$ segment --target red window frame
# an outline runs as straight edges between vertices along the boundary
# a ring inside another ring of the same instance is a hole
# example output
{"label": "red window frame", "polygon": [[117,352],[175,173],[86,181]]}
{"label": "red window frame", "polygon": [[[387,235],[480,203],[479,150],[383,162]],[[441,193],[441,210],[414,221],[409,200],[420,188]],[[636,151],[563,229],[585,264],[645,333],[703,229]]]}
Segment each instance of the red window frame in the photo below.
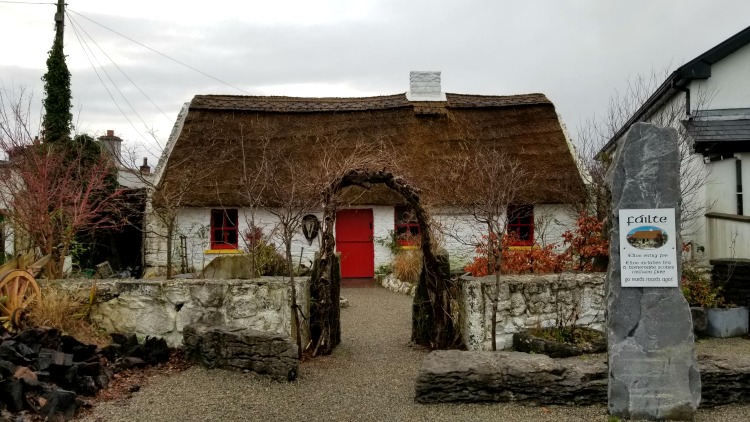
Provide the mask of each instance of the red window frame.
{"label": "red window frame", "polygon": [[421,233],[418,221],[414,215],[411,207],[407,205],[396,205],[394,211],[394,231],[396,235],[396,241],[399,246],[415,246]]}
{"label": "red window frame", "polygon": [[211,249],[238,249],[238,209],[211,209]]}
{"label": "red window frame", "polygon": [[534,242],[534,214],[532,205],[510,205],[507,210],[507,220],[508,218],[507,231],[508,234],[514,233],[516,238],[515,240],[511,242],[511,246],[533,246]]}

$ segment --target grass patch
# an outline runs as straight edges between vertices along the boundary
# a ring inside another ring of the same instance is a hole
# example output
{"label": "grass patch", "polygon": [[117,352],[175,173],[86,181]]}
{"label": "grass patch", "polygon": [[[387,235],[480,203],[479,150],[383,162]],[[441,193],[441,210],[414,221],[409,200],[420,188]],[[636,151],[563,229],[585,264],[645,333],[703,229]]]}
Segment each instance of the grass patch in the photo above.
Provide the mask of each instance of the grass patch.
{"label": "grass patch", "polygon": [[40,287],[42,298],[30,306],[26,316],[28,324],[35,326],[44,326],[58,329],[65,334],[70,335],[83,342],[95,344],[102,346],[109,343],[109,337],[90,322],[88,317],[96,295],[96,287],[75,289],[65,289],[58,283],[48,283]]}
{"label": "grass patch", "polygon": [[414,250],[402,250],[393,258],[393,273],[400,281],[415,284],[418,282],[421,272],[423,263],[423,259],[421,250],[416,249]]}

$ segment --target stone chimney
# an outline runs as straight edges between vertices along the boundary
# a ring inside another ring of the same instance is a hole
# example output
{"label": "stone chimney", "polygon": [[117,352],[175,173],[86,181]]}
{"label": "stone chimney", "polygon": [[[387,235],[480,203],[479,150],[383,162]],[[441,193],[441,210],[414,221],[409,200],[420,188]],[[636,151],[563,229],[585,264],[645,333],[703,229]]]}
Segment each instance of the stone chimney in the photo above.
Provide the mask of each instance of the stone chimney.
{"label": "stone chimney", "polygon": [[147,162],[147,157],[143,157],[143,164],[140,166],[139,171],[140,169],[140,174],[144,176],[147,176],[151,174],[151,169]]}
{"label": "stone chimney", "polygon": [[410,88],[406,95],[408,100],[413,101],[446,101],[446,96],[441,90],[441,71],[410,71]]}
{"label": "stone chimney", "polygon": [[101,144],[110,154],[118,163],[121,162],[121,147],[122,139],[115,135],[113,130],[107,130],[106,136],[102,136],[98,138],[98,139]]}

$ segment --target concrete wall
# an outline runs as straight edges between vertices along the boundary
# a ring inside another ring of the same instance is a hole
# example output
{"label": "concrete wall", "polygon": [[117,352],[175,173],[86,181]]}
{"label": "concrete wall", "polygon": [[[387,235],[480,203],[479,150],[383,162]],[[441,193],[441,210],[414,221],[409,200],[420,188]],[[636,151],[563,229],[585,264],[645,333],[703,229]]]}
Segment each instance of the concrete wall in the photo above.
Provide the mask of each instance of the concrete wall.
{"label": "concrete wall", "polygon": [[[287,280],[269,277],[252,280],[182,280],[160,281],[135,280],[100,282],[100,295],[105,301],[95,304],[91,313],[91,319],[108,332],[135,333],[141,341],[147,336],[163,337],[171,347],[182,345],[182,331],[184,326],[196,322],[246,328],[292,336],[291,313],[290,307],[291,289]],[[303,315],[309,315],[309,280],[301,279],[298,284],[298,304],[302,307]],[[303,330],[303,339],[307,339],[307,332]]]}
{"label": "concrete wall", "polygon": [[[449,254],[452,267],[462,267],[473,259],[476,245],[487,230],[478,224],[473,218],[461,214],[456,209],[442,208],[433,211],[434,226],[441,232],[436,239],[444,245]],[[173,261],[175,266],[180,265],[179,236],[184,235],[187,239],[187,252],[190,272],[198,273],[213,259],[223,253],[234,253],[238,251],[210,251],[210,208],[184,208],[179,211],[173,251]],[[556,244],[558,250],[563,250],[561,235],[565,230],[572,229],[575,223],[575,212],[572,206],[560,204],[541,204],[535,206],[535,238],[538,244]],[[355,207],[373,209],[374,228],[374,250],[375,268],[390,264],[392,256],[387,244],[394,229],[394,206]],[[151,216],[147,221],[145,252],[147,272],[147,276],[158,274],[166,265],[166,230],[158,219]],[[266,210],[258,209],[253,214],[249,208],[239,209],[239,229],[240,238],[253,221],[255,226],[260,227],[279,251],[283,251],[281,240],[277,232],[277,218]],[[309,266],[319,248],[319,237],[309,246],[300,229],[293,241],[292,250],[295,262],[299,262],[301,256],[303,265]],[[247,247],[240,240],[239,251],[246,251]],[[322,218],[322,212],[315,211],[310,213]]]}
{"label": "concrete wall", "polygon": [[[574,320],[577,325],[603,330],[605,320],[604,273],[564,273],[544,275],[512,275],[502,276],[497,311],[497,324],[496,337],[498,350],[512,347],[513,334],[524,329],[555,326],[558,320]],[[489,298],[494,296],[495,276],[461,279],[462,336],[465,344],[469,350],[491,350],[492,342],[491,332],[492,302]]]}
{"label": "concrete wall", "polygon": [[715,217],[710,214],[707,217],[707,230],[709,235],[710,241],[709,245],[710,259],[744,258],[746,259],[750,257],[750,216],[737,216],[732,219]]}

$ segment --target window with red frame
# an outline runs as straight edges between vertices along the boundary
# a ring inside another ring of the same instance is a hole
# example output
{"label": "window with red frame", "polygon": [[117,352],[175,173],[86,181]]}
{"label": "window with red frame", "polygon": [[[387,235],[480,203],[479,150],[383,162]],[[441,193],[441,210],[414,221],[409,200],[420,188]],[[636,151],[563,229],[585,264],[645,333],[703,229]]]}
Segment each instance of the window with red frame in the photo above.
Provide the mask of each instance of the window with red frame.
{"label": "window with red frame", "polygon": [[508,221],[508,226],[507,230],[508,234],[512,235],[514,239],[511,244],[513,246],[532,246],[534,242],[534,225],[533,206],[528,205],[518,206],[513,205],[508,207],[507,215]]}
{"label": "window with red frame", "polygon": [[238,249],[238,230],[237,225],[238,217],[238,213],[237,209],[219,209],[215,210],[211,210],[211,249]]}
{"label": "window with red frame", "polygon": [[395,207],[395,230],[397,243],[401,246],[414,246],[419,238],[420,234],[420,230],[418,222],[410,206],[400,205]]}

